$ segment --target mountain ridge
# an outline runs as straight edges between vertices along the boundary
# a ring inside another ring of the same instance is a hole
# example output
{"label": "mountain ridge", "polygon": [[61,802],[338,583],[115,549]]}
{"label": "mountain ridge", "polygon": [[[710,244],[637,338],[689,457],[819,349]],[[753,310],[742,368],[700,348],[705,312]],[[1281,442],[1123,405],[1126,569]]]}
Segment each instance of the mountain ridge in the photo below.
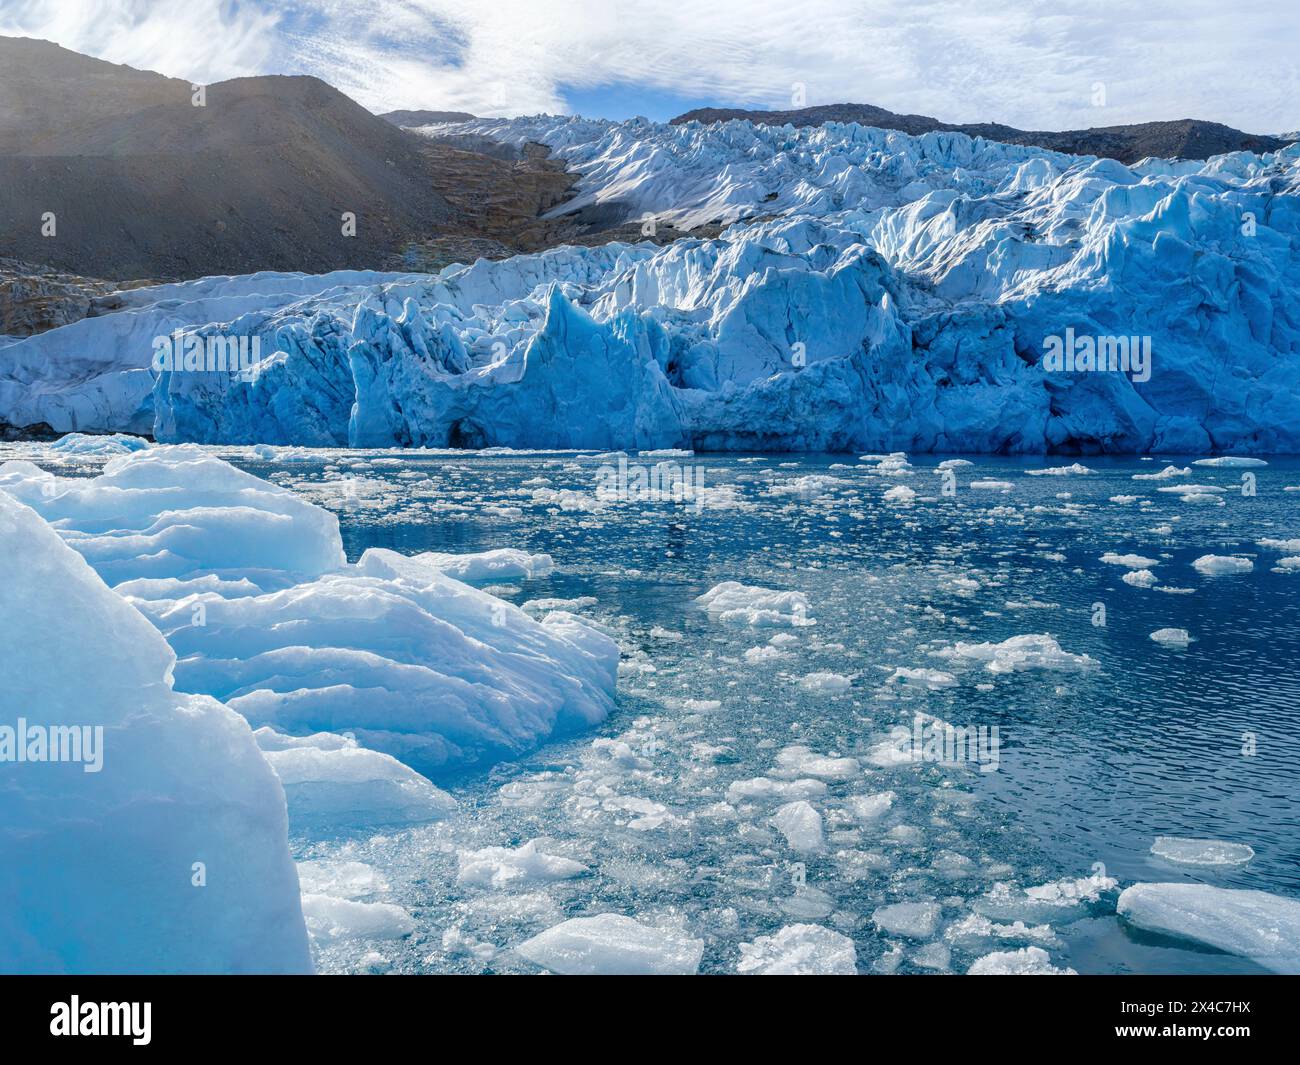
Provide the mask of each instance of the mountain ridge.
{"label": "mountain ridge", "polygon": [[851,122],[918,135],[930,132],[955,132],[1000,142],[1037,147],[1078,155],[1091,155],[1131,164],[1148,157],[1194,159],[1202,160],[1232,151],[1247,150],[1262,153],[1284,148],[1290,141],[1267,135],[1247,133],[1219,123],[1193,119],[1183,119],[1060,131],[1028,131],[997,123],[949,123],[930,116],[896,113],[868,104],[842,103],[779,111],[765,111],[735,108],[697,108],[672,118],[669,124],[680,125],[694,120],[706,124],[737,119],[768,125],[820,126],[828,122]]}

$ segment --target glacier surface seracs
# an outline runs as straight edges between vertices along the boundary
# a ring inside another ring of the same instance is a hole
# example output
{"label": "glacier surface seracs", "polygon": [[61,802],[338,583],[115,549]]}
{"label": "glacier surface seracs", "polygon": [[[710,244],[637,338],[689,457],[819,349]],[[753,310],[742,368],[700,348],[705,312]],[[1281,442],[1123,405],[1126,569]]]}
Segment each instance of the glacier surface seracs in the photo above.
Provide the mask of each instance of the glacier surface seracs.
{"label": "glacier surface seracs", "polygon": [[[542,142],[582,174],[577,198],[556,210],[596,209],[611,220],[731,224],[717,239],[562,248],[425,275],[350,273],[213,278],[131,291],[120,310],[0,347],[0,421],[74,430],[151,432],[162,441],[299,445],[957,451],[1024,453],[1300,451],[1300,210],[1300,145],[1269,155],[1234,153],[1202,162],[1147,160],[1133,166],[937,132],[917,137],[848,124],[801,129],[734,123],[672,126],[542,117],[429,128],[429,134]],[[249,375],[150,368],[155,339],[180,329],[182,338],[258,337],[263,356]],[[1151,374],[1045,370],[1043,358],[1052,338],[1149,338]]]}

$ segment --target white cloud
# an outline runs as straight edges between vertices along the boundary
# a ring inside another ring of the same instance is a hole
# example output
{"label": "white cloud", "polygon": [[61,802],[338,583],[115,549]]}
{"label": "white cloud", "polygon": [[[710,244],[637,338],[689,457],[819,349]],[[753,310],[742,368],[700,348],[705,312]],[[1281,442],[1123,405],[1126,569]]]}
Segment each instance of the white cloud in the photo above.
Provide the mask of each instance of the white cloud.
{"label": "white cloud", "polygon": [[[999,121],[1027,128],[1064,128],[1181,117],[1207,118],[1262,132],[1300,127],[1299,9],[1267,0],[1141,0],[1052,3],[1035,0],[983,0],[977,12],[967,0],[710,0],[708,4],[665,0],[265,0],[7,0],[0,10],[0,32],[47,37],[77,50],[203,82],[244,73],[313,72],[372,108],[435,107],[494,114],[565,110],[565,86],[588,90],[616,84],[724,105],[749,102],[788,108],[793,83],[805,84],[808,103],[863,102],[958,121]],[[1093,106],[1097,84],[1105,88],[1105,107]]]}

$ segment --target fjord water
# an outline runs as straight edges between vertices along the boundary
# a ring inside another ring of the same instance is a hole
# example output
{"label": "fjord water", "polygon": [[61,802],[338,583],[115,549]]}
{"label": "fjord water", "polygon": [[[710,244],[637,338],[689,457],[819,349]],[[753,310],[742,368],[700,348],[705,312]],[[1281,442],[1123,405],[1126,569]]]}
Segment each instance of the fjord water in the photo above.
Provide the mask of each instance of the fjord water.
{"label": "fjord water", "polygon": [[[320,942],[321,968],[352,972],[370,951],[399,971],[537,971],[509,948],[565,918],[612,911],[678,926],[706,943],[702,971],[734,971],[741,944],[801,921],[825,924],[854,938],[860,971],[963,971],[981,952],[1022,947],[1024,940],[927,952],[925,942],[878,931],[870,917],[879,905],[938,900],[945,924],[961,917],[998,881],[1028,887],[1102,873],[1128,883],[1182,880],[1300,895],[1300,823],[1295,735],[1300,716],[1300,573],[1275,569],[1283,553],[1255,542],[1300,537],[1300,461],[1280,459],[1255,470],[1198,467],[1176,480],[1133,480],[1162,470],[1167,458],[1083,458],[1091,472],[1033,476],[1028,472],[1074,460],[979,458],[955,469],[956,495],[941,495],[936,455],[880,465],[843,456],[699,455],[668,460],[703,468],[709,504],[595,500],[600,457],[557,453],[298,452],[294,463],[231,460],[339,512],[349,559],[369,547],[460,553],[509,546],[553,555],[557,573],[496,589],[515,604],[551,599],[606,628],[624,647],[617,712],[591,733],[559,738],[516,760],[438,780],[461,804],[449,821],[382,834],[294,840],[298,858],[364,862],[378,870],[385,888],[364,898],[403,905],[418,927],[406,938]],[[1123,928],[1110,893],[1050,915],[1052,963],[1085,972],[1252,972],[1253,963]],[[727,801],[728,785],[768,774],[789,745],[861,760],[862,773],[828,782],[825,847],[797,854],[767,820],[781,802]],[[956,725],[998,726],[1001,746],[995,771],[945,764],[872,765],[870,751],[919,709]],[[584,863],[587,875],[552,882],[482,885],[457,881],[458,852],[540,838],[546,850]],[[809,625],[766,628],[713,620],[693,600],[727,580],[807,594]],[[1050,632],[1065,651],[1097,660],[1093,668],[996,672],[941,656],[946,647]],[[1256,857],[1244,866],[1178,866],[1150,853],[1159,834],[1250,844]],[[861,824],[836,811],[847,796],[888,792],[895,800],[880,819]],[[897,667],[951,670],[959,683],[936,690],[888,681]],[[1100,561],[1105,553],[1146,555],[1159,582],[1147,588],[1122,581],[1129,568]],[[1204,576],[1191,563],[1205,554],[1250,556],[1255,566],[1246,574]],[[1224,490],[1192,501],[1156,488],[1190,482]],[[1193,641],[1181,649],[1148,638],[1160,628],[1186,629]],[[886,490],[908,484],[916,499],[887,503]],[[1256,477],[1254,496],[1241,494],[1242,473]]]}

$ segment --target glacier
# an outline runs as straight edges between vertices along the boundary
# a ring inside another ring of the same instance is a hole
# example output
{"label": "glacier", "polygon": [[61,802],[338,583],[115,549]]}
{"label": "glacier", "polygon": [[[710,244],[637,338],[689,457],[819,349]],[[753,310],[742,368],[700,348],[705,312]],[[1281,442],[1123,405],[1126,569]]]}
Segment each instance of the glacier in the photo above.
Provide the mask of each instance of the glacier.
{"label": "glacier", "polygon": [[[428,127],[428,136],[542,143],[580,175],[576,197],[556,211],[598,211],[607,221],[726,226],[716,237],[576,247],[446,268],[438,274],[258,274],[145,287],[122,294],[121,309],[21,340],[0,341],[0,422],[69,431],[146,433],[168,442],[354,446],[1036,453],[1300,452],[1300,258],[1297,254],[1300,145],[1267,155],[1239,152],[1202,161],[1145,160],[1132,166],[938,132],[917,137],[850,124],[801,129],[733,123],[672,125],[543,117]],[[1150,376],[1044,368],[1053,337],[1139,340],[1150,346]],[[264,355],[247,374],[153,367],[156,340],[172,336],[189,345],[255,336]]]}
{"label": "glacier", "polygon": [[[514,605],[445,574],[444,568],[481,577],[503,567],[549,569],[550,558],[506,551],[479,556],[413,555],[372,547],[353,565],[345,559],[336,516],[193,445],[154,447],[111,458],[97,477],[59,477],[23,460],[0,465],[0,493],[31,506],[114,591],[154,625],[175,654],[174,677],[177,690],[216,697],[257,728],[306,740],[325,732],[349,742],[263,743],[307,816],[351,807],[355,823],[374,823],[381,809],[404,821],[411,807],[437,811],[440,799],[411,780],[399,762],[428,778],[529,749],[550,735],[581,730],[603,719],[612,707],[619,650],[614,641],[564,610],[549,611],[537,620]],[[370,798],[361,803],[354,793],[367,781]]]}

